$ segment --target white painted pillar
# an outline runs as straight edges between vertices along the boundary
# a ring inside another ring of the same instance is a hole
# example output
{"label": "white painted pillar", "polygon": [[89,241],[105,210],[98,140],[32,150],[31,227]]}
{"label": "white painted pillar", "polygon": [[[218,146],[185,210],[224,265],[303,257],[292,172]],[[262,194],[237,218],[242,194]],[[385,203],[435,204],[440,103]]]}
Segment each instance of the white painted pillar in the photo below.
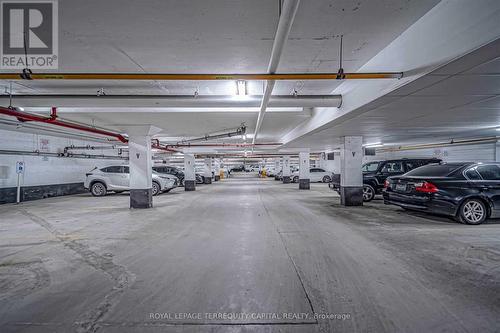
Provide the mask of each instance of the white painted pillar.
{"label": "white painted pillar", "polygon": [[299,189],[310,189],[310,155],[309,151],[299,152]]}
{"label": "white painted pillar", "polygon": [[194,191],[196,187],[195,185],[196,181],[195,174],[195,159],[194,154],[184,154],[184,185],[185,191]]}
{"label": "white painted pillar", "polygon": [[274,168],[275,168],[274,172],[274,176],[275,180],[279,180],[278,175],[278,174],[280,171],[280,159],[278,158],[276,158],[274,164]]}
{"label": "white painted pillar", "polygon": [[220,159],[216,158],[214,160],[214,179],[215,181],[219,181],[220,179]]}
{"label": "white painted pillar", "polygon": [[212,158],[205,158],[204,163],[204,183],[207,184],[211,184],[212,182]]}
{"label": "white painted pillar", "polygon": [[496,141],[495,146],[495,160],[496,162],[500,162],[500,142],[498,141]]}
{"label": "white painted pillar", "polygon": [[340,181],[341,203],[346,206],[359,206],[363,204],[363,178],[361,169],[362,165],[363,152],[362,145],[362,136],[348,136],[342,137],[341,156],[341,177]]}
{"label": "white painted pillar", "polygon": [[130,208],[148,208],[152,207],[152,164],[151,141],[151,136],[146,136],[134,135],[129,137],[129,148],[130,190]]}
{"label": "white painted pillar", "polygon": [[130,208],[148,208],[152,207],[152,163],[151,136],[161,131],[159,128],[149,125],[124,126],[124,131],[129,135],[129,173],[130,201]]}
{"label": "white painted pillar", "polygon": [[282,165],[283,171],[282,175],[283,181],[283,183],[290,183],[291,170],[290,169],[290,156],[283,156],[283,167]]}

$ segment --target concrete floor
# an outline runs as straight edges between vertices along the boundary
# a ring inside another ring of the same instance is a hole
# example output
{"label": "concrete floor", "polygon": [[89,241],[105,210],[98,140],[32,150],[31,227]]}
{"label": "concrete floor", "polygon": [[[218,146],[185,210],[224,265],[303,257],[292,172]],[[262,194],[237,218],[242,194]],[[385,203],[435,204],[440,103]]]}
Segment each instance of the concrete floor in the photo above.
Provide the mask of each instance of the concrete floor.
{"label": "concrete floor", "polygon": [[[377,200],[362,207],[346,208],[339,205],[339,198],[324,184],[313,184],[311,191],[298,191],[298,184],[286,184],[254,178],[233,178],[210,185],[199,186],[196,192],[185,193],[181,188],[154,198],[155,208],[148,210],[128,210],[129,197],[125,194],[96,198],[86,195],[62,197],[0,207],[0,332],[238,332],[498,332],[500,327],[500,225],[496,221],[480,226],[459,225],[448,219],[408,213]],[[220,317],[224,314],[240,314],[231,319]]]}

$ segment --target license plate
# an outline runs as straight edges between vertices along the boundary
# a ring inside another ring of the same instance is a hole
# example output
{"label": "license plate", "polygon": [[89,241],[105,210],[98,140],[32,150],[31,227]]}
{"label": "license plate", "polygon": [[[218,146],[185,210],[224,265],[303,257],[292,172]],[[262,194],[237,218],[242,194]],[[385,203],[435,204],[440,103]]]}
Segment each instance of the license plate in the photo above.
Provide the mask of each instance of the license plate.
{"label": "license plate", "polygon": [[396,183],[395,188],[396,191],[405,192],[407,187],[406,188],[406,184],[397,184]]}

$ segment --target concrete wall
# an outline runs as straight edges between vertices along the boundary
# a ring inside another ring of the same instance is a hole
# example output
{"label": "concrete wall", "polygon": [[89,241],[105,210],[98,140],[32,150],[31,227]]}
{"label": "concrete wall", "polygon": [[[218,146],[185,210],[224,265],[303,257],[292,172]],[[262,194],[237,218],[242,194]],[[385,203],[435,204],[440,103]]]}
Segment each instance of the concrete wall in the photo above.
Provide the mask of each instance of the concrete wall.
{"label": "concrete wall", "polygon": [[[120,159],[91,159],[63,157],[19,155],[8,155],[0,154],[0,190],[0,203],[12,202],[11,194],[8,190],[17,186],[16,162],[22,160],[25,164],[25,172],[20,179],[22,187],[29,188],[34,197],[60,195],[69,192],[78,192],[82,190],[86,172],[97,166],[102,167],[113,164],[127,164],[128,161]],[[0,150],[31,151],[38,151],[44,153],[62,153],[65,147],[70,145],[81,146],[91,145],[93,146],[112,145],[103,143],[79,140],[45,135],[3,130],[0,130]],[[116,150],[83,150],[73,152],[97,155],[118,155]],[[64,189],[60,190],[57,186],[65,184]],[[28,196],[26,191],[26,200]]]}
{"label": "concrete wall", "polygon": [[371,161],[375,161],[388,159],[407,158],[432,157],[439,158],[445,161],[450,162],[470,161],[489,162],[496,160],[496,156],[497,144],[491,143],[485,143],[487,144],[466,145],[435,148],[421,149],[378,153],[374,156],[364,156],[364,162]]}

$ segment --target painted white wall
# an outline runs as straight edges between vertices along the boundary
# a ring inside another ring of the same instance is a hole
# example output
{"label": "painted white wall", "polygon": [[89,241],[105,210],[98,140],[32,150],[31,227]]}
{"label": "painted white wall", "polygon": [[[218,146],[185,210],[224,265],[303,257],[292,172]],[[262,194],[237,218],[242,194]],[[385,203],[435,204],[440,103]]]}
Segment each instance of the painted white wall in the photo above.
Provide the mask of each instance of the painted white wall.
{"label": "painted white wall", "polygon": [[[68,158],[19,155],[0,155],[0,188],[13,187],[17,185],[16,162],[21,161],[25,162],[25,174],[21,178],[21,186],[32,186],[71,183],[83,182],[85,178],[85,173],[96,166],[100,168],[107,165],[118,164],[128,164],[128,161],[124,160]],[[96,146],[107,144],[59,137],[2,130],[0,130],[0,150],[15,150],[32,151],[37,150],[44,152],[62,153],[65,147],[70,145],[81,146],[89,145]],[[108,150],[85,150],[77,153],[100,154],[109,155],[116,154],[116,151]]]}
{"label": "painted white wall", "polygon": [[[422,157],[427,158],[433,158],[431,157],[439,158],[445,161],[450,162],[470,161],[487,162],[495,161],[497,154],[496,155],[497,145],[494,143],[454,146],[435,148],[420,149],[379,153],[374,156],[364,156],[363,162],[402,158],[418,158]],[[500,160],[500,155],[498,157]]]}
{"label": "painted white wall", "polygon": [[326,170],[327,171],[332,172],[336,174],[340,174],[340,152],[334,152],[334,160],[328,160],[327,158],[327,154],[329,153],[321,154],[320,153],[319,166],[319,167]]}

